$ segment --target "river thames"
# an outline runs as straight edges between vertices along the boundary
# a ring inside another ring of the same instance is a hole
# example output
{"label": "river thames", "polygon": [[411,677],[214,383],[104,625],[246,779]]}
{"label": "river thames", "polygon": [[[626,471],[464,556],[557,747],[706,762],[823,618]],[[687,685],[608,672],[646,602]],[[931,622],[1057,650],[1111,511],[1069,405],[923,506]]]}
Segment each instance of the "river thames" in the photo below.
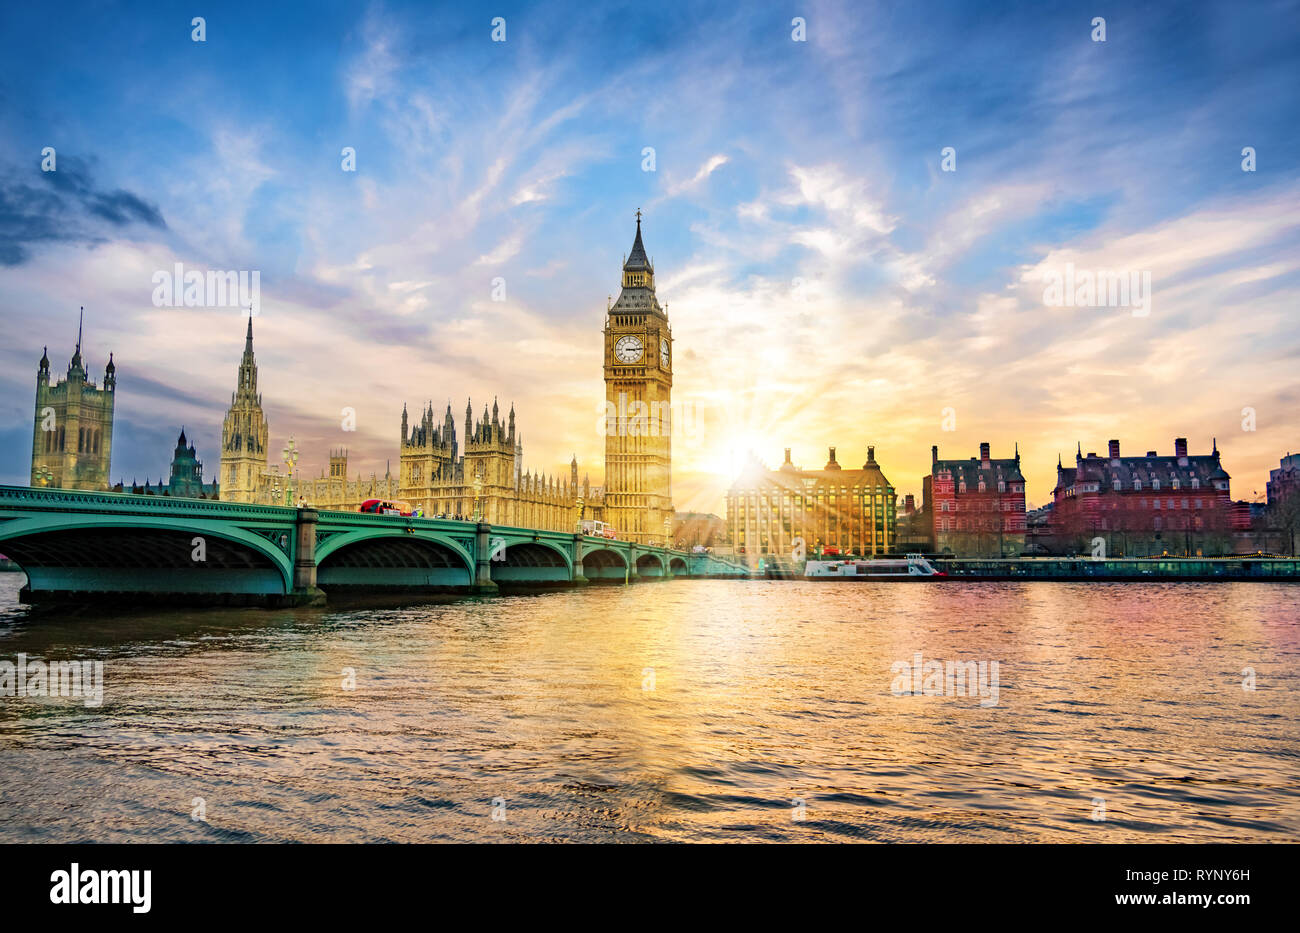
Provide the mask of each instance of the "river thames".
{"label": "river thames", "polygon": [[[31,615],[16,602],[22,574],[0,574],[0,661],[103,660],[103,705],[68,698],[0,697],[0,841],[428,842],[433,841],[1183,842],[1300,840],[1300,586],[1262,583],[837,583],[679,580],[403,607]],[[916,695],[898,690],[898,670],[920,654],[926,660],[996,662],[996,690],[982,695]]]}

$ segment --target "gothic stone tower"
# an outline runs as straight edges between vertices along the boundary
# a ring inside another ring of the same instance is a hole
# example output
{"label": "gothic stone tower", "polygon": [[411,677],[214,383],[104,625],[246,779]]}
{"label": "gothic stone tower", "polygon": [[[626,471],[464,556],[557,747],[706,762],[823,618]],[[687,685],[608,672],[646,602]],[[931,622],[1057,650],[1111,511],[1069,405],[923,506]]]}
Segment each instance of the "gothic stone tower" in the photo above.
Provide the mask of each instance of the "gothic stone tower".
{"label": "gothic stone tower", "polygon": [[516,453],[522,439],[516,437],[513,404],[509,416],[509,426],[501,419],[498,404],[494,398],[490,419],[485,405],[481,420],[470,427],[470,409],[467,402],[465,444],[462,466],[464,484],[472,489],[476,477],[481,481],[481,503],[485,521],[505,524],[509,502],[515,497],[516,477]]}
{"label": "gothic stone tower", "polygon": [[669,535],[664,526],[674,515],[671,497],[671,431],[672,341],[667,316],[656,297],[653,267],[642,244],[641,215],[638,210],[636,237],[623,266],[620,296],[607,311],[604,334],[604,376],[606,387],[604,521],[611,523],[620,538],[640,543],[661,542]]}
{"label": "gothic stone tower", "polygon": [[261,406],[261,396],[257,390],[257,370],[253,350],[252,319],[250,314],[245,346],[239,369],[238,386],[224,420],[220,472],[218,477],[223,501],[255,502],[259,479],[267,468],[267,448],[269,429]]}
{"label": "gothic stone tower", "polygon": [[512,405],[507,419],[502,418],[498,403],[494,400],[490,415],[485,405],[481,421],[474,421],[472,405],[468,400],[465,413],[463,454],[458,439],[449,403],[440,425],[430,403],[423,412],[419,425],[411,428],[407,408],[403,406],[399,498],[422,507],[427,515],[446,515],[467,518],[473,513],[476,491],[474,485],[476,477],[481,484],[477,492],[485,522],[508,523],[521,481],[522,439],[516,428],[516,416]]}
{"label": "gothic stone tower", "polygon": [[32,457],[31,484],[73,489],[108,490],[115,392],[115,368],[111,354],[106,367],[103,388],[98,388],[92,380],[88,380],[81,356],[81,326],[79,322],[77,343],[65,379],[51,386],[48,354],[46,349],[38,365]]}

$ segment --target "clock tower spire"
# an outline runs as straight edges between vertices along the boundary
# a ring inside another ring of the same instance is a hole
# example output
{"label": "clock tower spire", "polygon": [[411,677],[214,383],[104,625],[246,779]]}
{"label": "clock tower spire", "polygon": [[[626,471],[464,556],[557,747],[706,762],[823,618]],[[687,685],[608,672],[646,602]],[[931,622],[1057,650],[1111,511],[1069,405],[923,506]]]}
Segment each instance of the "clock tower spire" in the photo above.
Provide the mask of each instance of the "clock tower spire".
{"label": "clock tower spire", "polygon": [[621,290],[617,300],[608,307],[604,331],[604,377],[606,386],[604,515],[621,539],[644,543],[662,543],[669,537],[664,522],[671,522],[674,514],[671,497],[671,433],[672,339],[666,312],[657,300],[653,267],[642,241],[641,213],[638,209],[635,239],[622,267]]}

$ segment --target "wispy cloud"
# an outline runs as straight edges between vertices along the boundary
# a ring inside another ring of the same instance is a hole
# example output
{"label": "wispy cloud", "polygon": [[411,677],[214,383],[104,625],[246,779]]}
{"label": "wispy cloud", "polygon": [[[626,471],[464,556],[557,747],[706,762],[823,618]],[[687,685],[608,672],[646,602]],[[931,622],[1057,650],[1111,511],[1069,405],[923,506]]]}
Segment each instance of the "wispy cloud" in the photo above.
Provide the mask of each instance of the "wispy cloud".
{"label": "wispy cloud", "polygon": [[[466,395],[516,401],[529,466],[550,471],[574,454],[600,479],[601,322],[639,206],[677,342],[674,396],[697,405],[708,429],[674,447],[678,507],[713,509],[738,452],[752,448],[770,462],[788,445],[802,462],[820,464],[833,443],[849,463],[870,444],[899,489],[917,491],[934,442],[955,457],[988,439],[1001,451],[1020,441],[1034,502],[1048,497],[1057,453],[1120,435],[1131,449],[1167,446],[1172,436],[1218,437],[1230,469],[1248,488],[1294,440],[1297,259],[1298,104],[1288,85],[1300,43],[1285,4],[1258,3],[1232,16],[1200,3],[1192,14],[1143,8],[1114,15],[1107,44],[1089,41],[1090,8],[955,8],[942,18],[920,9],[819,2],[806,9],[809,42],[792,42],[788,15],[691,7],[687,19],[630,4],[611,10],[508,11],[509,42],[492,43],[488,24],[394,1],[359,11],[319,10],[306,30],[287,8],[232,15],[208,44],[153,42],[149,58],[127,62],[97,45],[50,45],[13,10],[1,42],[6,100],[21,85],[29,96],[3,123],[21,154],[61,139],[58,178],[41,177],[29,153],[0,182],[0,309],[12,339],[0,348],[0,433],[30,425],[31,371],[44,343],[65,356],[78,305],[88,306],[87,350],[98,365],[114,350],[124,425],[185,423],[211,468],[243,338],[235,313],[152,307],[150,275],[173,264],[264,272],[257,346],[274,445],[293,432],[311,470],[332,446],[349,446],[355,468],[381,470],[394,457],[401,402],[452,404],[459,422]],[[1042,273],[1064,265],[1151,270],[1155,289],[1151,316],[1043,305]],[[115,436],[115,474],[158,475],[170,451],[153,434]],[[89,33],[147,30],[141,17],[86,10]],[[245,35],[247,56],[217,54],[221,35]],[[99,96],[77,82],[73,62],[106,82]],[[6,480],[23,479],[28,465],[15,453],[0,466]],[[1239,151],[1248,144],[1260,152],[1260,171],[1241,172]],[[338,411],[357,408],[358,432],[343,436]],[[1240,431],[1239,409],[1259,410],[1259,431]],[[958,431],[941,433],[942,409],[956,409]],[[956,148],[957,171],[940,169],[944,146]],[[13,77],[36,69],[50,76],[40,87]],[[643,171],[643,147],[657,149],[657,171]],[[356,151],[357,172],[342,170],[342,147]]]}

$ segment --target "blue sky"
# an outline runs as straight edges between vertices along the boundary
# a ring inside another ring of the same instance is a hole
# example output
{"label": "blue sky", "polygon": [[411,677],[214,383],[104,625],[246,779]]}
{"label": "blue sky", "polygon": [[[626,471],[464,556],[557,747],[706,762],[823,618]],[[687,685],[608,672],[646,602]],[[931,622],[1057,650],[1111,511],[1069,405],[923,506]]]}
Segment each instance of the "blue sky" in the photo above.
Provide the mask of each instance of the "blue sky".
{"label": "blue sky", "polygon": [[[0,347],[0,481],[26,481],[35,363],[47,343],[56,372],[67,366],[79,305],[87,311],[85,351],[96,376],[113,350],[119,382],[113,473],[128,480],[162,474],[182,423],[212,469],[243,340],[235,309],[155,308],[151,276],[178,261],[190,268],[261,271],[257,349],[274,450],[293,433],[309,470],[323,468],[329,446],[350,447],[353,473],[395,463],[401,405],[516,402],[530,469],[558,472],[574,452],[596,480],[604,443],[595,429],[601,390],[599,326],[639,207],[676,338],[675,399],[692,409],[693,432],[674,445],[678,508],[716,508],[728,474],[749,448],[774,465],[785,445],[807,466],[820,466],[831,444],[852,464],[870,445],[899,491],[917,491],[934,443],[946,457],[1021,444],[1033,503],[1049,498],[1057,455],[1119,437],[1127,450],[1166,449],[1185,435],[1196,452],[1217,436],[1238,496],[1249,497],[1283,453],[1298,449],[1297,296],[1300,285],[1300,7],[1295,3],[1194,4],[865,3],[600,5],[335,3],[212,5],[96,3],[0,12],[0,310],[7,338]],[[1152,272],[1152,313],[1043,306],[1042,275],[1065,265]],[[357,409],[357,432],[340,431],[341,407]],[[206,17],[206,42],[191,41],[191,16]],[[40,171],[43,147],[56,148],[58,171]],[[491,42],[492,16],[506,18],[506,42]],[[356,149],[357,172],[340,170],[342,147]],[[956,172],[941,171],[941,149],[956,148]],[[1244,146],[1257,150],[1257,171],[1240,170]],[[1106,42],[1092,42],[1093,17],[1106,17]],[[806,20],[807,42],[792,41],[793,17]],[[1255,409],[1257,431],[1241,430],[1244,407]],[[496,277],[507,283],[504,303],[489,298]],[[655,148],[655,171],[643,171],[644,147]]]}

